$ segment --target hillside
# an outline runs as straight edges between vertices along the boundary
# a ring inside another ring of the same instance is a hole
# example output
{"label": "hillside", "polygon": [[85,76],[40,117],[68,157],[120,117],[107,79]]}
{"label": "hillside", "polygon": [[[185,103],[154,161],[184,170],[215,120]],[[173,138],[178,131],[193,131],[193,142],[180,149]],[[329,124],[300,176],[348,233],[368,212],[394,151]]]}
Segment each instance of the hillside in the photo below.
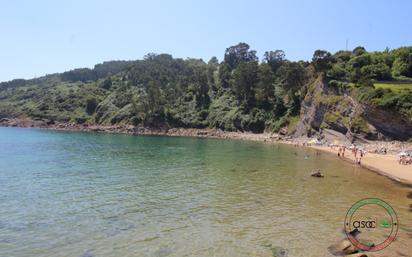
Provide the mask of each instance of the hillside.
{"label": "hillside", "polygon": [[321,50],[315,51],[311,62],[293,62],[286,59],[283,50],[265,52],[263,60],[259,61],[255,51],[251,50],[247,44],[241,43],[226,49],[223,62],[214,57],[206,63],[199,59],[177,59],[167,54],[147,54],[143,60],[129,61],[112,61],[97,65],[92,69],[79,69],[29,80],[16,80],[0,83],[0,118],[24,117],[43,120],[47,122],[67,122],[95,124],[129,124],[148,127],[219,128],[226,131],[277,132],[293,135],[312,135],[331,130],[339,132],[351,139],[392,139],[409,140],[412,136],[412,46],[378,52],[367,52],[362,46],[350,51],[340,51],[334,54]]}

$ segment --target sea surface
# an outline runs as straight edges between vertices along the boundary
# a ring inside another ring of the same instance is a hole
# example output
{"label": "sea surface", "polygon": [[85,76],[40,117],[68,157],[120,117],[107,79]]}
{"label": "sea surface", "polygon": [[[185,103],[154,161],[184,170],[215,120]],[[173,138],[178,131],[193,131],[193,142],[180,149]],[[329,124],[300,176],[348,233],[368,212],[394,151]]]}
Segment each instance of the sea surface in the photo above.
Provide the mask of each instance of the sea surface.
{"label": "sea surface", "polygon": [[[232,140],[137,136],[56,131],[18,128],[0,128],[0,256],[8,257],[45,256],[61,257],[124,256],[154,256],[158,257],[207,256],[231,257],[244,256],[330,256],[327,247],[343,238],[344,219],[349,208],[360,199],[373,197],[382,199],[393,207],[399,219],[399,229],[396,241],[375,256],[412,256],[412,199],[407,197],[412,189],[339,159],[333,155],[291,146]],[[309,172],[318,168],[325,174],[325,178],[312,178]]]}

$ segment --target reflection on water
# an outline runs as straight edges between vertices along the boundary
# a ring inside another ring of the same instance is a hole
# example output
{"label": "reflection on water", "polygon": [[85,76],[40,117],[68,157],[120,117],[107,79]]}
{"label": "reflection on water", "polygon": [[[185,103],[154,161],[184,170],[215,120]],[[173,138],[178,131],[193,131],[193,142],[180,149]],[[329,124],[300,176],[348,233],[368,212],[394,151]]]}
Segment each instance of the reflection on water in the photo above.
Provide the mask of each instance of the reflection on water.
{"label": "reflection on water", "polygon": [[[397,241],[376,256],[399,256],[412,253],[412,213],[409,208],[412,203],[410,196],[411,188],[403,187],[385,178],[337,159],[327,154],[316,155],[314,151],[286,146],[237,141],[181,138],[147,137],[43,131],[31,129],[0,128],[0,256],[229,256],[272,256],[273,251],[287,250],[288,256],[330,256],[326,247],[343,238],[343,224],[347,210],[360,199],[373,197],[380,198],[391,204],[397,212],[400,224]],[[312,169],[321,169],[326,178],[309,177]]]}

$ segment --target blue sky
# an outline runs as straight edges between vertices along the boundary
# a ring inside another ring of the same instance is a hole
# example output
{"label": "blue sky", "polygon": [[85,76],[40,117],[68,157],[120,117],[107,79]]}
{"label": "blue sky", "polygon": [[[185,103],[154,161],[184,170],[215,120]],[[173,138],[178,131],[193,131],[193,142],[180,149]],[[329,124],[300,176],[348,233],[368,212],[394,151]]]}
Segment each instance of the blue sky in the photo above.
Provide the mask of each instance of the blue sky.
{"label": "blue sky", "polygon": [[2,1],[0,11],[0,81],[16,78],[29,78],[80,67],[93,67],[94,64],[109,60],[130,59],[140,59],[148,52],[169,53],[176,57],[188,57],[208,59],[215,55],[221,60],[226,48],[239,42],[246,42],[262,56],[265,50],[283,49],[290,60],[309,60],[316,49],[325,49],[333,52],[345,48],[347,39],[349,50],[361,44],[371,51],[408,45],[412,45],[412,1],[354,0],[284,0],[272,1],[256,0],[252,1],[234,0],[184,0],[162,1],[158,0],[142,1],[121,0],[111,1],[100,0],[34,1],[16,0],[12,1]]}

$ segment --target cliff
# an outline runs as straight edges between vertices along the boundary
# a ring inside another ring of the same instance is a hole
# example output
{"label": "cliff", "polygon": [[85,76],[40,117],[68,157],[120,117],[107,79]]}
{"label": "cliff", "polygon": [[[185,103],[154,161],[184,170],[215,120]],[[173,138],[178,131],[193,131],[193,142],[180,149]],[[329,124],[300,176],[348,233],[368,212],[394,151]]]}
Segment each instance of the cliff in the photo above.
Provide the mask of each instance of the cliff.
{"label": "cliff", "polygon": [[349,90],[342,92],[337,88],[328,84],[323,76],[318,76],[312,83],[308,85],[308,90],[301,104],[300,120],[296,127],[295,136],[304,136],[321,135],[325,133],[337,132],[351,141],[362,140],[407,140],[412,138],[412,121],[406,116],[391,110],[387,110],[368,104],[363,103]]}

